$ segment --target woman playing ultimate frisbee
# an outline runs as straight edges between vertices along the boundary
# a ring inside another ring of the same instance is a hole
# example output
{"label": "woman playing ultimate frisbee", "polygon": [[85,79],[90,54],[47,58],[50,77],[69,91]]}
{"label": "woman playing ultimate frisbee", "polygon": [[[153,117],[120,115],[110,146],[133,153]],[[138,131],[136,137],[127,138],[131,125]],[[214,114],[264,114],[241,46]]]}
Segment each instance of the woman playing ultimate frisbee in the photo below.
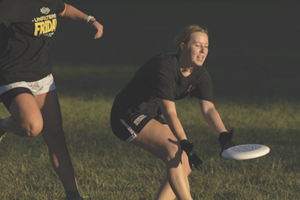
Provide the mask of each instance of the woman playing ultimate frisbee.
{"label": "woman playing ultimate frisbee", "polygon": [[[190,95],[197,98],[204,118],[209,125],[219,138],[222,150],[234,145],[232,138],[232,130],[228,133],[212,101],[212,88],[210,76],[204,67],[202,66],[208,53],[208,47],[209,43],[207,30],[197,25],[193,25],[185,28],[178,34],[174,41],[178,51],[176,54],[158,55],[154,56],[139,69],[131,80],[116,97],[111,112],[111,127],[115,135],[122,140],[133,144],[148,151],[165,162],[167,175],[157,192],[156,199],[165,200],[177,198],[183,200],[188,200],[192,199],[187,176],[191,173],[192,166],[200,170],[202,162],[193,151],[193,144],[189,142],[176,112],[175,101]],[[162,113],[166,121],[161,116]]]}
{"label": "woman playing ultimate frisbee", "polygon": [[62,126],[62,118],[55,85],[53,80],[49,57],[50,40],[56,30],[57,24],[57,15],[63,17],[87,24],[96,29],[95,39],[101,37],[103,32],[103,26],[93,17],[87,15],[70,5],[66,4],[61,0],[0,0],[0,98],[3,103],[10,113],[10,117],[0,119],[0,142],[7,132],[20,136],[29,137],[33,137],[42,132],[43,137],[48,147],[50,158],[54,168],[60,179],[64,187],[66,194],[68,200],[76,200],[81,199],[68,150],[65,141],[64,132]]}

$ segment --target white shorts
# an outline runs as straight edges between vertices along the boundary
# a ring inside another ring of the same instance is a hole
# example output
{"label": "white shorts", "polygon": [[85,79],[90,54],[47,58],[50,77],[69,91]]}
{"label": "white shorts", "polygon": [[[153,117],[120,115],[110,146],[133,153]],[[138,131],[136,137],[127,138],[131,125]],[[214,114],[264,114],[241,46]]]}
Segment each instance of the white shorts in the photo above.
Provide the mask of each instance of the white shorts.
{"label": "white shorts", "polygon": [[26,82],[24,81],[12,83],[4,86],[0,86],[0,95],[5,92],[12,89],[17,88],[27,88],[31,91],[34,96],[38,95],[43,94],[56,89],[56,88],[52,74],[50,74],[44,78],[34,82]]}

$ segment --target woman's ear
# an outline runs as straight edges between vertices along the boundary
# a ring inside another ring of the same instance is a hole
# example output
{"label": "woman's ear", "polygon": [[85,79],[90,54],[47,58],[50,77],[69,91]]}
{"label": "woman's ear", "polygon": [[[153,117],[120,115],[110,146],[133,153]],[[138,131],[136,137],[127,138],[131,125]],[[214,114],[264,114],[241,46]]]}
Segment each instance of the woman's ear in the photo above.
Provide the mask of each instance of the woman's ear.
{"label": "woman's ear", "polygon": [[185,48],[185,44],[183,42],[182,44],[181,42],[180,47],[181,52],[183,52]]}

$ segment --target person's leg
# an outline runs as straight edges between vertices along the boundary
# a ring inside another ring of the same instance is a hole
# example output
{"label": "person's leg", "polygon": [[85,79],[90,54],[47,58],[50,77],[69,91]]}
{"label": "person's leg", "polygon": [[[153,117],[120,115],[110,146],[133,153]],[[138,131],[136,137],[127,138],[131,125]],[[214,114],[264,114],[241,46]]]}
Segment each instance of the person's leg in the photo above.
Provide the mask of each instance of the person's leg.
{"label": "person's leg", "polygon": [[[161,185],[156,195],[155,199],[158,200],[174,200],[176,197],[169,183],[167,178],[165,178],[161,184]],[[182,153],[182,159],[184,168],[187,176],[188,176],[191,172],[192,171],[189,165],[188,158],[186,154],[187,153]],[[166,124],[163,125],[165,126],[171,131],[168,125]],[[189,183],[187,183],[188,188],[189,187]],[[187,189],[190,190],[190,188]]]}
{"label": "person's leg", "polygon": [[41,113],[41,112],[33,95],[28,93],[21,93],[14,98],[9,108],[9,112],[13,115],[1,121],[1,129],[6,132],[15,134],[15,135],[27,137],[33,137],[37,135],[41,132],[43,125],[43,119]]}
{"label": "person's leg", "polygon": [[73,191],[78,189],[77,184],[73,167],[70,157],[69,152],[66,145],[65,138],[62,126],[62,118],[61,114],[60,107],[57,95],[56,90],[53,90],[47,93],[35,96],[37,102],[42,114],[44,121],[44,126],[42,132],[43,137],[48,147],[51,162],[63,185],[66,191]]}
{"label": "person's leg", "polygon": [[[137,136],[136,138],[131,141],[131,143],[144,149],[148,151],[157,157],[161,159],[166,163],[166,167],[167,177],[168,183],[165,181],[160,189],[162,192],[159,191],[159,199],[174,199],[174,194],[175,192],[176,197],[180,200],[191,200],[192,198],[189,189],[189,185],[187,177],[187,173],[183,163],[182,156],[183,153],[180,147],[179,143],[176,138],[170,130],[170,129],[155,120],[148,121],[148,123]],[[174,193],[173,195],[168,188],[170,186]]]}
{"label": "person's leg", "polygon": [[[156,195],[155,200],[173,200],[177,197],[176,196],[173,191],[169,183],[167,178],[165,178],[161,184],[161,185]],[[187,176],[191,173],[191,169],[189,165],[188,158],[185,152],[184,154],[183,152],[182,157],[183,165]],[[189,184],[188,182],[187,184],[189,192],[190,191]]]}

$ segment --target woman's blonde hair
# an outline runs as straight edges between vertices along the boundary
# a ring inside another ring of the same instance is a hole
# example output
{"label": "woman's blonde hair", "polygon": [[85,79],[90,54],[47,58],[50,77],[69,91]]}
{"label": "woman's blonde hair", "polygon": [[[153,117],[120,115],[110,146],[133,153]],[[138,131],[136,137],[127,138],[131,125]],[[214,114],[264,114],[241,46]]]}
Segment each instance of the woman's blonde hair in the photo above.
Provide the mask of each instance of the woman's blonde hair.
{"label": "woman's blonde hair", "polygon": [[174,44],[177,49],[177,53],[180,53],[181,50],[180,45],[182,43],[186,44],[190,41],[191,37],[191,33],[192,34],[196,32],[199,32],[207,34],[207,36],[209,36],[208,31],[206,28],[203,28],[198,25],[190,25],[181,30],[175,38],[174,40]]}

